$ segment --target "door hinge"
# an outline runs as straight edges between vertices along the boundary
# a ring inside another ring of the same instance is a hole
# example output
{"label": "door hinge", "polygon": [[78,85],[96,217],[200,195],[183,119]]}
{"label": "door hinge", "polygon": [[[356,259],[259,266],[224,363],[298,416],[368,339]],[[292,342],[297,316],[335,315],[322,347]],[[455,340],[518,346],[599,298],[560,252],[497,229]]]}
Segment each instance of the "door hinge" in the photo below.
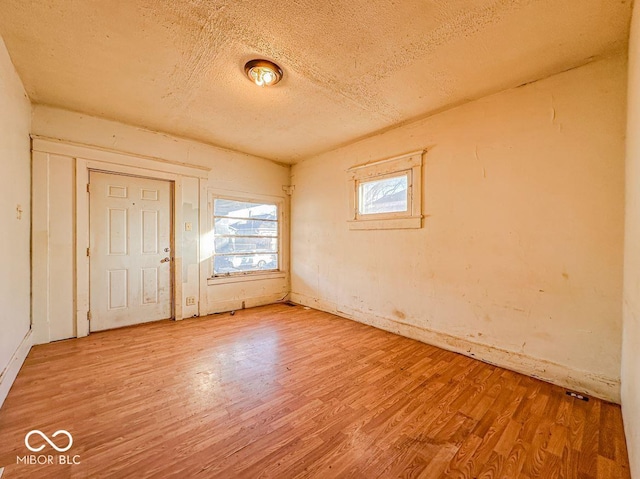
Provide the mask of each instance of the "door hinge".
{"label": "door hinge", "polygon": [[87,314],[87,320],[90,321],[91,319],[91,311],[88,311]]}
{"label": "door hinge", "polygon": [[87,193],[90,193],[90,183],[87,183],[86,188]]}
{"label": "door hinge", "polygon": [[89,257],[90,255],[90,250],[89,246],[86,250],[86,256]]}

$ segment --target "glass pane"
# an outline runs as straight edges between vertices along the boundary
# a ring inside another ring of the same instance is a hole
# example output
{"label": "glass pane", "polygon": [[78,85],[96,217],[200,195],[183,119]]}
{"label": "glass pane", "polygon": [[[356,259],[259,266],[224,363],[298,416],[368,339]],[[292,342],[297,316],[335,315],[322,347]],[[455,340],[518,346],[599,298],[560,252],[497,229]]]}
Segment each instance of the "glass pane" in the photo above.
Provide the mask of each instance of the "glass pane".
{"label": "glass pane", "polygon": [[359,214],[374,214],[400,212],[404,212],[408,210],[408,175],[404,174],[400,176],[359,183]]}
{"label": "glass pane", "polygon": [[278,238],[250,237],[216,237],[214,244],[214,254],[221,254],[246,253],[256,253],[265,252],[274,253],[278,252]]}
{"label": "glass pane", "polygon": [[214,202],[214,250],[213,267],[215,275],[278,269],[278,205],[216,198]]}
{"label": "glass pane", "polygon": [[218,256],[214,256],[214,274],[219,274],[243,272],[278,270],[278,254],[260,254],[236,255],[232,255]]}
{"label": "glass pane", "polygon": [[278,233],[278,223],[275,221],[251,220],[244,220],[232,218],[215,218],[215,235],[231,235],[254,236],[270,236],[277,237]]}
{"label": "glass pane", "polygon": [[214,216],[227,216],[239,218],[269,219],[273,220],[277,220],[277,206],[274,204],[269,204],[257,203],[224,199],[214,199]]}

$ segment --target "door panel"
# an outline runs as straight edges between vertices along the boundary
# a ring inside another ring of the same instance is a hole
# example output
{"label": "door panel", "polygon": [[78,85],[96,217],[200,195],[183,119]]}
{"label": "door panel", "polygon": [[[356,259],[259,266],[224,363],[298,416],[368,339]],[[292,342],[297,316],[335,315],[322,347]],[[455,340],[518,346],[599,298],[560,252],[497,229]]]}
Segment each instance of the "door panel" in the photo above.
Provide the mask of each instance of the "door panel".
{"label": "door panel", "polygon": [[126,308],[128,304],[128,272],[125,268],[118,270],[108,270],[108,275],[107,294],[109,299],[108,304],[108,310],[113,310]]}
{"label": "door panel", "polygon": [[145,304],[158,303],[158,268],[146,268],[142,270],[142,289],[143,303]]}
{"label": "door panel", "polygon": [[142,245],[141,249],[143,254],[158,254],[158,242],[159,232],[158,211],[143,210],[142,213]]}
{"label": "door panel", "polygon": [[166,257],[171,258],[171,183],[166,181],[97,172],[90,173],[90,305],[91,315],[90,332],[170,318],[172,313],[171,261],[165,261]]}
{"label": "door panel", "polygon": [[108,255],[127,255],[127,243],[128,237],[127,233],[128,219],[128,211],[124,209],[108,208],[108,213],[107,236],[109,239]]}

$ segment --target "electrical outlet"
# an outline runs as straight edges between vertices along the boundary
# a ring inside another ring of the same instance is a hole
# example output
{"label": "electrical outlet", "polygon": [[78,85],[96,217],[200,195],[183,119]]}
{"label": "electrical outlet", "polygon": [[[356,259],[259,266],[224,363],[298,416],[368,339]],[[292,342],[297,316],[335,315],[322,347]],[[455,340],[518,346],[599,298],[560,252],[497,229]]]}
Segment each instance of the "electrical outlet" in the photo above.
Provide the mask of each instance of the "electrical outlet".
{"label": "electrical outlet", "polygon": [[190,296],[186,298],[186,306],[193,306],[196,304],[196,300],[194,296]]}
{"label": "electrical outlet", "polygon": [[185,222],[185,231],[192,231],[192,222]]}

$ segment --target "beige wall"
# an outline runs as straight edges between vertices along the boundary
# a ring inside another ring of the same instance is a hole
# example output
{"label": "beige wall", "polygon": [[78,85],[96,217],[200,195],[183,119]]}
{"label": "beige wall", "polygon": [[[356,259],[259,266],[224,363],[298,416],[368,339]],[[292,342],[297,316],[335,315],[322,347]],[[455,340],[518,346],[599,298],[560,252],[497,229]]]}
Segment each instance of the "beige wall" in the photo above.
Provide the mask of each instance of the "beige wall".
{"label": "beige wall", "polygon": [[[23,343],[30,329],[30,154],[29,132],[31,117],[30,104],[3,42],[0,37],[0,166],[2,170],[0,177],[0,250],[4,254],[0,270],[0,405],[1,405],[15,376],[19,364],[28,350]],[[18,220],[16,208],[19,204],[23,212]]]}
{"label": "beige wall", "polygon": [[[497,94],[297,164],[292,169],[293,196],[292,201],[292,299],[489,361],[605,398],[619,401],[621,323],[626,59],[618,55],[528,85]],[[350,231],[347,226],[348,188],[346,169],[356,165],[424,148],[429,150],[424,158],[423,199],[424,227],[418,230]]]}
{"label": "beige wall", "polygon": [[626,201],[624,268],[623,335],[622,348],[622,384],[621,391],[623,416],[632,473],[632,477],[640,477],[640,259],[640,43],[640,7],[636,1],[634,7],[629,48],[628,105],[627,116]]}
{"label": "beige wall", "polygon": [[[177,259],[182,275],[180,310],[183,317],[207,314],[274,302],[285,297],[289,290],[288,272],[274,278],[230,283],[210,281],[200,273],[199,263],[209,265],[207,241],[209,236],[208,200],[212,192],[238,196],[257,195],[284,200],[288,225],[288,198],[282,187],[289,184],[290,168],[263,159],[123,124],[37,104],[33,109],[32,134],[42,137],[64,140],[65,145],[81,144],[91,145],[95,151],[116,151],[133,158],[119,163],[122,167],[136,166],[150,158],[160,160],[151,167],[158,171],[169,171],[169,165],[191,165],[210,168],[207,181],[186,175],[181,177],[180,201],[182,221],[194,223],[192,232],[182,231],[177,239],[181,253]],[[48,267],[34,271],[34,336],[37,343],[75,336],[78,332],[75,327],[74,298],[75,271],[70,266],[74,257],[74,216],[76,160],[74,155],[39,151],[34,157],[34,256],[43,256],[37,260]],[[186,306],[186,296],[195,296],[199,302],[196,306]],[[285,226],[284,235],[288,241],[288,230]],[[286,257],[285,270],[289,269]]]}

